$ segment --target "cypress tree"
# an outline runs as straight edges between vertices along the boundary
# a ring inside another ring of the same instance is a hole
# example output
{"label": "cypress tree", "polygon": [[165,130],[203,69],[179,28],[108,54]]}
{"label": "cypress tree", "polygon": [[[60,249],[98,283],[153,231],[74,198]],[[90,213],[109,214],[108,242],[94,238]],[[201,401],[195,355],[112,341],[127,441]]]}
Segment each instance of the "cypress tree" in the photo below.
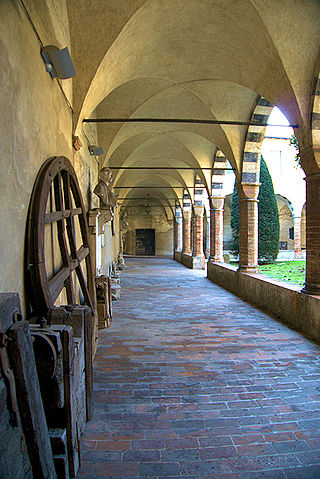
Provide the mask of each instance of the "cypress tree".
{"label": "cypress tree", "polygon": [[260,182],[261,184],[258,198],[259,202],[258,204],[259,220],[258,224],[259,234],[258,253],[259,263],[275,261],[279,252],[279,234],[280,230],[278,209],[272,181],[267,165],[262,156],[261,158],[260,169]]}
{"label": "cypress tree", "polygon": [[[260,170],[260,187],[258,199],[258,255],[259,263],[272,262],[276,260],[279,250],[279,232],[280,230],[278,208],[271,177],[263,157],[261,157]],[[232,199],[231,221],[231,225],[233,236],[233,250],[235,254],[239,254],[239,202],[237,188],[235,182]]]}
{"label": "cypress tree", "polygon": [[231,226],[232,230],[233,246],[233,252],[237,257],[239,253],[239,202],[237,186],[237,181],[235,181],[235,183],[232,196],[231,215]]}

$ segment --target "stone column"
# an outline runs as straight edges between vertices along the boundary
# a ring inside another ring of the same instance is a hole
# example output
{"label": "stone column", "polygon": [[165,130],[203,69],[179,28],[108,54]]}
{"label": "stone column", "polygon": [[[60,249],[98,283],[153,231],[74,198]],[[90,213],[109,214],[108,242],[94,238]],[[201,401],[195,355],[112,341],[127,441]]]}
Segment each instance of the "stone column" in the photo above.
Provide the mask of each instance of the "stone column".
{"label": "stone column", "polygon": [[192,251],[191,250],[191,211],[189,210],[184,210],[183,213],[182,221],[183,229],[183,246],[182,253],[191,255]]}
{"label": "stone column", "polygon": [[223,216],[224,198],[213,198],[212,196],[210,204],[210,256],[209,261],[223,262]]}
{"label": "stone column", "polygon": [[182,215],[180,210],[179,209],[176,213],[174,225],[174,243],[175,251],[177,252],[181,252],[182,250]]}
{"label": "stone column", "polygon": [[306,248],[307,252],[306,259],[306,280],[302,292],[318,295],[320,294],[320,172],[306,177]]}
{"label": "stone column", "polygon": [[303,258],[301,246],[301,217],[294,216],[294,243],[295,259],[301,259]]}
{"label": "stone column", "polygon": [[258,201],[259,185],[243,184],[238,188],[239,198],[239,272],[258,272]]}
{"label": "stone column", "polygon": [[206,258],[209,258],[210,254],[210,220],[211,216],[209,216],[208,218],[207,216],[206,225],[204,226],[206,229],[206,249],[205,254]]}
{"label": "stone column", "polygon": [[203,250],[203,218],[204,208],[203,206],[199,206],[194,208],[193,223],[193,247],[192,256],[196,257],[194,256],[200,257],[204,255]]}

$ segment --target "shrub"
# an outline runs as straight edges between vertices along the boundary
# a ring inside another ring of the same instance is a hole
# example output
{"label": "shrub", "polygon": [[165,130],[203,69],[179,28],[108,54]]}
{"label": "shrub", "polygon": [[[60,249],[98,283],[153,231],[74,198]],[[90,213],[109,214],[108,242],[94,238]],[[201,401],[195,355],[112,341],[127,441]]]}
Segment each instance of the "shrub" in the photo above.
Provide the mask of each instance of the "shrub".
{"label": "shrub", "polygon": [[[263,157],[261,157],[260,170],[260,182],[261,184],[258,199],[258,255],[259,263],[267,263],[275,261],[279,252],[279,232],[280,230],[278,208],[271,177]],[[233,237],[233,250],[235,254],[239,254],[239,202],[236,182],[235,184],[232,198],[231,225]]]}

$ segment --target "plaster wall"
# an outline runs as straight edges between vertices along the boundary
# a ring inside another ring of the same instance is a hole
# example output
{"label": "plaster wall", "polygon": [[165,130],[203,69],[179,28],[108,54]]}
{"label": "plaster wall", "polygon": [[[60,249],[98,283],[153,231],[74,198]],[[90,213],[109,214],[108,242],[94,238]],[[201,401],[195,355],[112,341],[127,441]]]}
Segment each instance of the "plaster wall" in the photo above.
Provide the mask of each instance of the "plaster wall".
{"label": "plaster wall", "polygon": [[289,144],[289,139],[279,138],[264,138],[262,149],[262,154],[268,166],[269,171],[272,178],[275,193],[283,196],[291,202],[295,216],[301,216],[302,207],[306,200],[306,189],[304,179],[305,175],[302,169],[297,164],[295,160],[296,151],[294,147]]}
{"label": "plaster wall", "polygon": [[[88,210],[100,207],[100,203],[99,197],[93,191],[99,180],[98,175],[103,160],[98,157],[89,154],[89,145],[100,145],[99,135],[95,124],[85,124],[85,126],[80,134],[80,139],[83,146],[79,151],[74,154],[75,168],[79,172],[78,177],[81,189],[83,192],[85,205]],[[107,222],[103,227],[102,234],[98,236],[97,247],[99,250],[97,257],[97,275],[109,275],[109,269],[114,258],[115,245],[113,233],[116,228],[115,223]],[[116,211],[115,216],[117,215]]]}
{"label": "plaster wall", "polygon": [[[0,132],[0,184],[2,211],[0,218],[0,243],[2,262],[0,272],[0,291],[5,292],[18,292],[24,305],[23,268],[25,232],[27,215],[30,198],[35,179],[41,166],[48,157],[65,155],[74,164],[86,206],[90,204],[88,192],[95,174],[84,151],[77,153],[73,157],[72,140],[72,80],[65,80],[61,85],[46,72],[44,63],[40,53],[40,43],[20,3],[16,2],[0,2],[0,109],[1,113]],[[41,2],[41,15],[36,1],[30,1],[25,3],[43,44],[55,44],[61,48],[69,45],[68,21],[64,0],[54,2]]]}
{"label": "plaster wall", "polygon": [[262,309],[280,319],[297,328],[316,340],[320,340],[320,296],[315,296],[307,295],[300,292],[300,287],[268,279],[259,274],[251,274],[238,272],[235,267],[224,264],[214,263],[209,261],[207,267],[207,276],[210,280]]}

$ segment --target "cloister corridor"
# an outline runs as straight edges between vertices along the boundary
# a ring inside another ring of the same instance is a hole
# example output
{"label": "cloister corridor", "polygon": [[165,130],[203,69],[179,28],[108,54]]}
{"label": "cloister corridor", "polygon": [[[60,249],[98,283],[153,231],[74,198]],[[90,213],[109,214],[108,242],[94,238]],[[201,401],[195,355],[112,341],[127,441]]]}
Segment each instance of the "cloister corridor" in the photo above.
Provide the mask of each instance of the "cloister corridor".
{"label": "cloister corridor", "polygon": [[160,478],[279,479],[320,478],[320,369],[319,346],[305,337],[209,281],[203,271],[190,270],[170,259],[160,258],[132,258],[127,260],[127,269],[121,273],[121,299],[113,304],[113,321],[111,327],[100,332],[98,351],[95,360],[95,406],[93,419],[87,425],[81,441],[82,464],[77,478],[132,478],[143,477]]}

